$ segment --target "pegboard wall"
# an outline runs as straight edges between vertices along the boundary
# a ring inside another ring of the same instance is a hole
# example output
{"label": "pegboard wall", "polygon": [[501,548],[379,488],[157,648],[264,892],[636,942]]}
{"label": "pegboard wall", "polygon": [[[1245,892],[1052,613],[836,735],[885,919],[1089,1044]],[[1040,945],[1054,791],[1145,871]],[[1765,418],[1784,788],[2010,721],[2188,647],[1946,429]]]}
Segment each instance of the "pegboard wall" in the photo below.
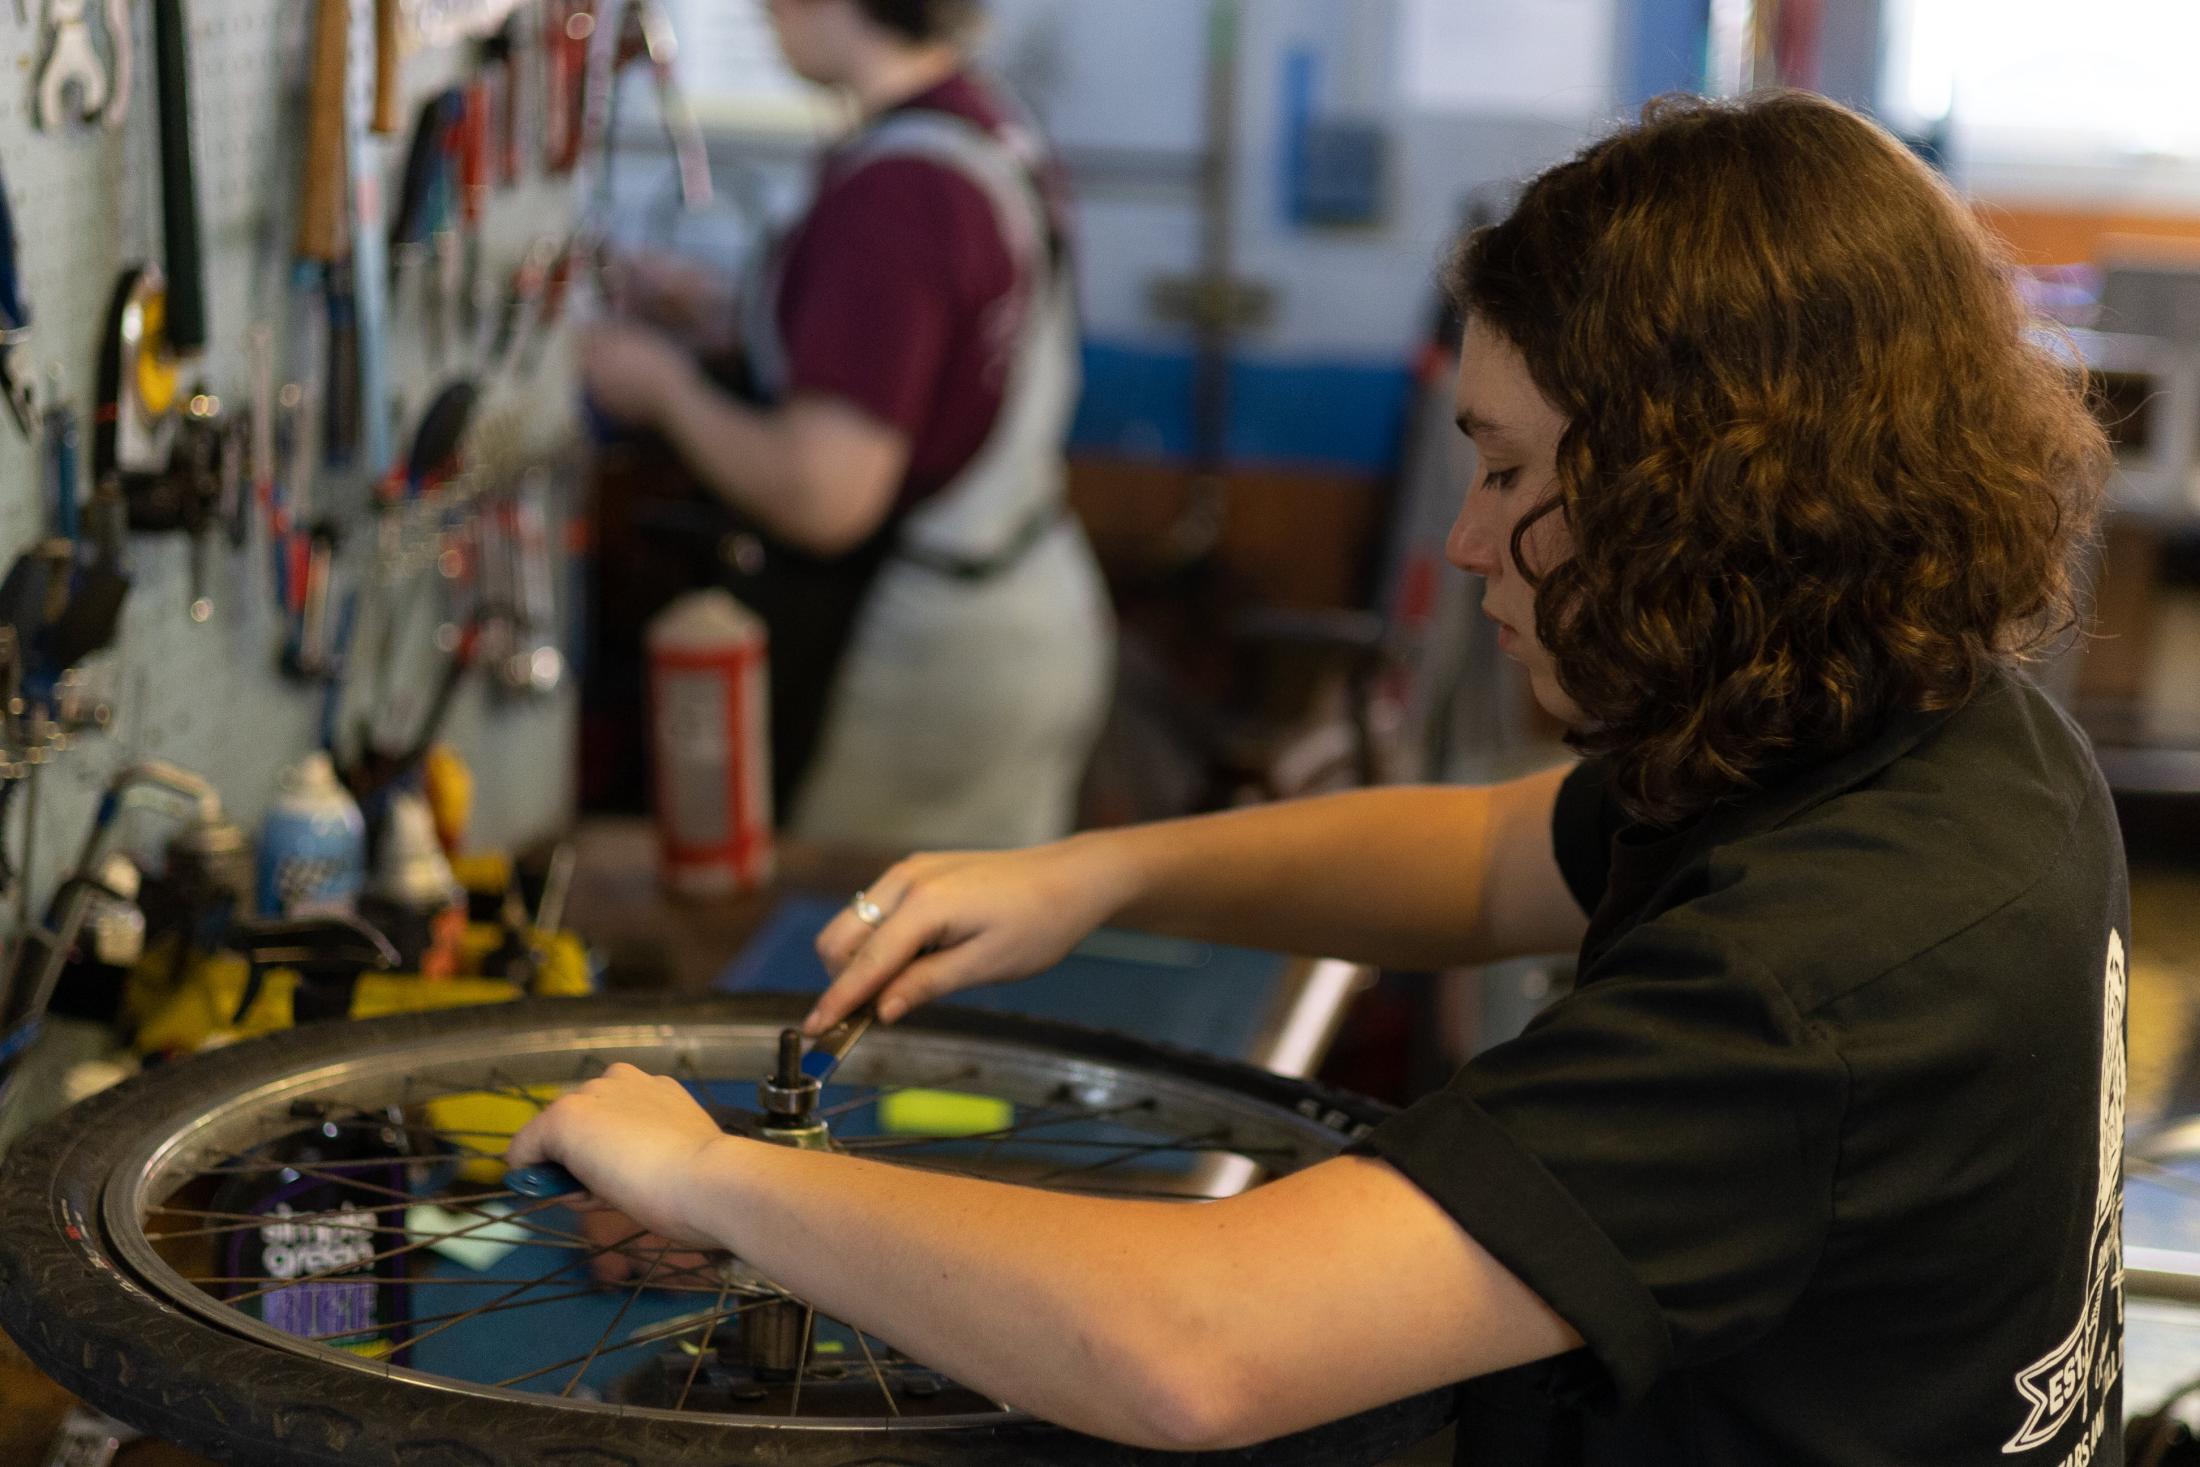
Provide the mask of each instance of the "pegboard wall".
{"label": "pegboard wall", "polygon": [[[285,679],[278,664],[285,626],[274,601],[266,526],[257,516],[244,549],[212,536],[207,564],[212,619],[192,621],[191,542],[181,534],[130,536],[131,593],[118,643],[84,665],[88,686],[113,707],[112,727],[78,741],[41,771],[35,804],[21,799],[8,838],[18,860],[33,839],[27,887],[38,909],[88,827],[98,793],[124,765],[161,757],[214,780],[232,816],[252,829],[286,765],[320,743],[326,689]],[[86,492],[96,367],[114,285],[124,266],[161,259],[160,171],[151,5],[132,0],[130,103],[120,127],[91,123],[40,131],[36,96],[51,37],[45,0],[0,0],[0,143],[0,166],[17,225],[21,279],[34,333],[13,359],[46,399],[70,403],[83,427]],[[251,401],[254,333],[293,340],[292,246],[305,131],[309,41],[316,5],[298,0],[188,0],[193,137],[204,246],[209,345],[194,378],[230,403]],[[475,677],[459,695],[443,734],[473,765],[478,781],[475,844],[515,844],[559,828],[571,810],[575,678],[548,698],[498,699]],[[485,379],[467,454],[471,476],[489,485],[542,466],[553,527],[562,528],[579,491],[571,368],[561,329],[529,360]],[[344,719],[356,722],[361,686],[377,687],[398,727],[426,704],[435,617],[399,614],[355,644]],[[543,177],[539,157],[488,203],[483,262],[493,301],[532,243],[570,230],[571,184]],[[439,386],[470,367],[456,349],[437,360],[417,313],[398,300],[388,335],[394,441],[401,450]],[[47,533],[42,450],[0,416],[0,547],[9,558]],[[378,544],[365,465],[338,473],[316,468],[302,491],[315,513],[346,522],[340,584],[362,585]],[[471,46],[414,47],[402,67],[406,128],[422,99],[460,79],[473,63]],[[353,106],[363,119],[371,108],[374,38],[371,0],[353,0]],[[403,133],[367,145],[384,200],[395,200],[408,139]],[[574,584],[556,532],[560,642],[573,646]],[[87,6],[103,62],[113,56],[100,3]],[[365,663],[372,652],[393,665],[389,677]]]}

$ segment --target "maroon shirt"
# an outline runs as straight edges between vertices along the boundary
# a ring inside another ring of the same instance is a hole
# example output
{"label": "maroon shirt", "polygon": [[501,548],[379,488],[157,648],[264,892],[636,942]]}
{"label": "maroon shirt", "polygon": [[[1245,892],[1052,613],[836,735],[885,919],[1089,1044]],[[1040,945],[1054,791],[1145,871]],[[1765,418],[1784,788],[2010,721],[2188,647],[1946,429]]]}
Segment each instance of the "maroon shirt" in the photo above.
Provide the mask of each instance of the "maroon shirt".
{"label": "maroon shirt", "polygon": [[[1002,232],[995,208],[979,185],[947,165],[923,159],[888,157],[852,169],[845,145],[823,159],[816,200],[786,243],[779,311],[789,367],[787,393],[836,397],[908,436],[913,449],[900,500],[911,504],[949,485],[981,451],[998,416],[1029,292]],[[999,135],[1015,115],[982,82],[963,72],[893,109],[943,111]],[[1044,180],[1058,231],[1065,199],[1057,177]]]}

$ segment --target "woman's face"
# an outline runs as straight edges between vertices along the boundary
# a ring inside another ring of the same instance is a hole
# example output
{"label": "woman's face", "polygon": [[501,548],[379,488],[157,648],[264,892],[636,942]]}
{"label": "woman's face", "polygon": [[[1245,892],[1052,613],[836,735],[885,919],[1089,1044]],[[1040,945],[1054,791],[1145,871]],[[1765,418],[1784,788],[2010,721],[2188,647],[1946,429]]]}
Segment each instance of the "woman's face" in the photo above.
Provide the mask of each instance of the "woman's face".
{"label": "woman's face", "polygon": [[[1447,560],[1461,569],[1484,578],[1483,612],[1501,624],[1499,648],[1524,666],[1538,704],[1571,728],[1583,722],[1584,712],[1559,687],[1554,661],[1536,637],[1535,593],[1511,555],[1514,526],[1557,491],[1555,458],[1566,420],[1536,386],[1522,357],[1510,341],[1478,320],[1470,320],[1465,333],[1456,402],[1459,424],[1475,448],[1475,471],[1446,544]],[[1530,569],[1539,573],[1563,561],[1572,552],[1562,514],[1554,513],[1535,522],[1521,546]]]}
{"label": "woman's face", "polygon": [[782,54],[790,68],[805,80],[822,85],[835,85],[839,80],[830,64],[823,23],[826,6],[819,0],[767,0],[767,10]]}

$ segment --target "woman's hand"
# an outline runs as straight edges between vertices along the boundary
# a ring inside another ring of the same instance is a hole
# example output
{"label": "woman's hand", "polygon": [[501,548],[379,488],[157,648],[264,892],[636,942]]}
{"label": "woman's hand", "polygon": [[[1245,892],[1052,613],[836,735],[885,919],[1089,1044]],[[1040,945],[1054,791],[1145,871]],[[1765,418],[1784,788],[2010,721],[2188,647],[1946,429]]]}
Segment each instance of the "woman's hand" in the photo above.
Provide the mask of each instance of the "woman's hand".
{"label": "woman's hand", "polygon": [[664,427],[666,416],[698,375],[691,354],[664,334],[646,327],[613,321],[596,323],[583,331],[578,349],[582,381],[593,404],[607,417],[618,424],[652,428]]}
{"label": "woman's hand", "polygon": [[688,1217],[688,1197],[710,1151],[731,1140],[678,1081],[619,1063],[554,1103],[513,1137],[505,1160],[514,1169],[547,1160],[563,1163],[589,1191],[572,1202],[577,1210],[615,1208],[658,1239],[694,1247],[724,1246]]}
{"label": "woman's hand", "polygon": [[889,1024],[920,1004],[963,989],[1027,977],[1060,961],[1086,935],[1119,912],[1130,896],[1130,882],[1104,836],[1089,835],[1024,851],[919,855],[890,868],[864,894],[884,915],[874,930],[850,905],[821,932],[816,946],[834,980],[803,1026],[812,1035],[823,1031],[868,1000],[878,999],[878,1019]]}

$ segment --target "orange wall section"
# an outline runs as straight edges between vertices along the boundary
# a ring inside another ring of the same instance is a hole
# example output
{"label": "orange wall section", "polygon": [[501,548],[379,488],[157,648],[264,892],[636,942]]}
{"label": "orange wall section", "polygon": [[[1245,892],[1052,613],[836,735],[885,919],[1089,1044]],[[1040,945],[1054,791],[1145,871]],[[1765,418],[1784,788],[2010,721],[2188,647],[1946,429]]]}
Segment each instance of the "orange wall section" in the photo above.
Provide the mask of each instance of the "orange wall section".
{"label": "orange wall section", "polygon": [[2200,213],[2184,215],[2046,208],[1973,201],[1981,218],[2011,245],[2020,263],[2032,266],[2097,262],[2105,239],[2116,236],[2120,245],[2136,238],[2159,241],[2200,255]]}

